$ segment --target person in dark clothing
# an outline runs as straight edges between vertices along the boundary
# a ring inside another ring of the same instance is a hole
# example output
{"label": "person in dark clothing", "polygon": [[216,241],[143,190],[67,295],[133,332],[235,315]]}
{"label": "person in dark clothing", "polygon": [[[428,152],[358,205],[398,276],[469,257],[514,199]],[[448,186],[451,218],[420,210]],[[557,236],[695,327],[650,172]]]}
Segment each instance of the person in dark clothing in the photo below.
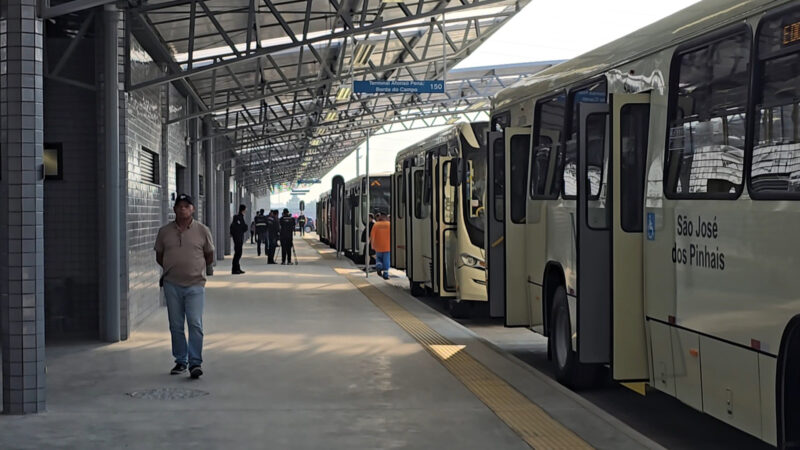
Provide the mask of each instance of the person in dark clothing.
{"label": "person in dark clothing", "polygon": [[249,231],[250,233],[250,243],[252,244],[254,243],[255,233],[255,220],[253,220],[252,222],[251,220],[250,227]]}
{"label": "person in dark clothing", "polygon": [[299,227],[300,237],[304,236],[304,232],[306,223],[306,217],[302,212],[297,219]]}
{"label": "person in dark clothing", "polygon": [[233,239],[234,245],[234,255],[232,265],[232,274],[244,274],[245,272],[241,270],[240,263],[244,241],[244,236],[248,229],[248,226],[244,218],[244,213],[246,209],[246,205],[240,205],[238,214],[233,217],[230,227],[230,233]]}
{"label": "person in dark clothing", "polygon": [[257,246],[257,255],[260,256],[261,254],[261,244],[264,243],[264,251],[267,256],[269,247],[268,238],[268,227],[267,218],[264,214],[264,210],[262,208],[257,214],[254,220],[255,226],[255,230]]}
{"label": "person in dark clothing", "polygon": [[282,264],[291,264],[291,254],[293,242],[293,236],[295,225],[295,220],[290,214],[288,209],[283,209],[283,215],[280,219],[280,234],[282,253]]}
{"label": "person in dark clothing", "polygon": [[278,214],[277,210],[271,210],[269,215],[267,217],[267,236],[269,247],[267,251],[268,264],[276,264],[275,260],[275,256],[280,230],[280,226],[277,214]]}

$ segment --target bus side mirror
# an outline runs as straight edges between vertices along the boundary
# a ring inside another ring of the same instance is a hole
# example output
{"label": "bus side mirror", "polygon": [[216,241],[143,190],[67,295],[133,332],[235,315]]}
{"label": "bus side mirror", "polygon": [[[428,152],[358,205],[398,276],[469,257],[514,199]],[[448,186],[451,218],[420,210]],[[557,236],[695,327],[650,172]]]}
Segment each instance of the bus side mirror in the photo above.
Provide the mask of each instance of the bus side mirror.
{"label": "bus side mirror", "polygon": [[461,182],[463,170],[462,169],[462,158],[452,158],[449,168],[449,184],[455,187],[460,186]]}

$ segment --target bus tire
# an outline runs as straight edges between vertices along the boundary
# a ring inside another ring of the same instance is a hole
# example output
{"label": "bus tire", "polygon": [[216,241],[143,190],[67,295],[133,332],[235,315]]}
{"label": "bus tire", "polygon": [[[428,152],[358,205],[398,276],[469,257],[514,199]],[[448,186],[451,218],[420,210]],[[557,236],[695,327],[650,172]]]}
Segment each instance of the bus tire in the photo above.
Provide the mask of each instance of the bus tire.
{"label": "bus tire", "polygon": [[800,375],[800,357],[796,356],[800,348],[800,314],[791,319],[784,332],[781,341],[776,374],[776,398],[777,440],[779,449],[800,448],[800,430],[798,426],[800,422],[800,387],[796,381]]}
{"label": "bus tire", "polygon": [[424,295],[424,289],[421,284],[422,283],[410,281],[410,291],[411,295],[416,297],[420,297]]}
{"label": "bus tire", "polygon": [[448,308],[450,316],[455,319],[460,319],[469,318],[470,316],[471,305],[466,301],[457,301],[456,299],[450,298],[448,301]]}
{"label": "bus tire", "polygon": [[573,350],[571,341],[572,331],[565,288],[560,286],[554,290],[551,317],[551,332],[549,336],[552,359],[557,381],[572,389],[579,389],[591,387],[596,382],[598,370],[597,365],[589,364],[583,364],[579,362],[577,353]]}

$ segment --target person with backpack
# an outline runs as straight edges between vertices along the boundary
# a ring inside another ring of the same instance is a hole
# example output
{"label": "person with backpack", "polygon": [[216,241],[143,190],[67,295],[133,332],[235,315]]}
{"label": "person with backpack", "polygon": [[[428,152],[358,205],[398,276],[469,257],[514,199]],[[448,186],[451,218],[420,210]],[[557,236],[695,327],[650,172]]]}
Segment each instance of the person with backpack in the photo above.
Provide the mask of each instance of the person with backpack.
{"label": "person with backpack", "polygon": [[247,223],[244,217],[244,213],[246,209],[246,205],[240,204],[238,212],[233,218],[229,230],[234,243],[234,255],[232,265],[232,274],[236,275],[246,273],[240,268],[240,263],[244,241],[244,236],[248,229]]}
{"label": "person with backpack", "polygon": [[267,218],[264,214],[264,209],[261,209],[257,214],[254,220],[255,226],[255,230],[257,246],[257,255],[260,256],[261,254],[261,245],[263,242],[265,255],[269,254],[268,253],[269,246],[268,239],[268,223]]}

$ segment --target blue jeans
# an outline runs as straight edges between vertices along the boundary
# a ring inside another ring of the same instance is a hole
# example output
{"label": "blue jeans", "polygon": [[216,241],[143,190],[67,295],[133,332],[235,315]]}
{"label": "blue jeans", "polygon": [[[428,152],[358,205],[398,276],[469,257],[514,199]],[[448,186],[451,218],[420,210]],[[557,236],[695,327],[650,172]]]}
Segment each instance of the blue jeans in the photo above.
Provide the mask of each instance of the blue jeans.
{"label": "blue jeans", "polygon": [[376,269],[384,271],[383,276],[384,279],[388,279],[389,275],[388,273],[390,266],[390,252],[376,252]]}
{"label": "blue jeans", "polygon": [[[199,285],[185,287],[174,284],[164,280],[164,290],[167,306],[172,345],[172,351],[176,364],[180,364],[193,366],[202,364],[202,353],[203,337],[202,318],[204,303],[204,287]],[[184,320],[188,325],[189,336],[187,341],[184,332]]]}

